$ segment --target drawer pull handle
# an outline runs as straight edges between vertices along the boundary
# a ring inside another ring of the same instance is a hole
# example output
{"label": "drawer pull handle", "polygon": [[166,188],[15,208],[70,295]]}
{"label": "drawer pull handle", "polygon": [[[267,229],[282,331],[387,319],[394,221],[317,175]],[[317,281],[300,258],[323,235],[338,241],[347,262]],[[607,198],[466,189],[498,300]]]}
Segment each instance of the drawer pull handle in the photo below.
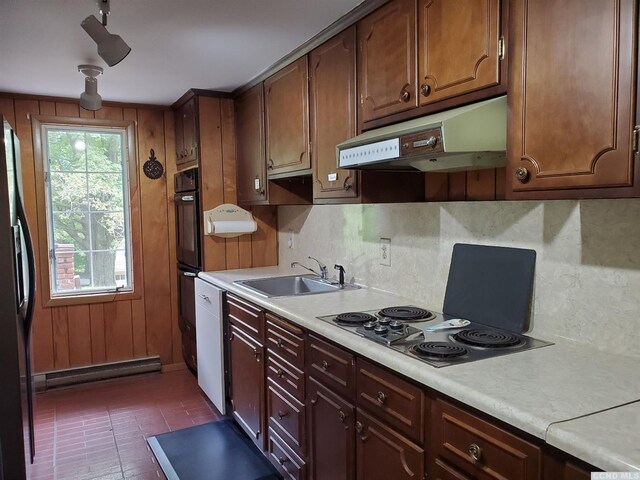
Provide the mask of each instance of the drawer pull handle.
{"label": "drawer pull handle", "polygon": [[384,393],[380,391],[377,394],[377,399],[380,404],[383,405],[385,404],[387,399],[387,395]]}
{"label": "drawer pull handle", "polygon": [[209,303],[211,303],[210,297],[204,294],[199,294],[200,299],[201,298]]}
{"label": "drawer pull handle", "polygon": [[286,412],[278,411],[277,415],[280,420],[281,420],[285,417],[288,416],[288,412]]}
{"label": "drawer pull handle", "polygon": [[254,348],[253,352],[254,356],[259,363],[260,360],[260,353],[258,349],[256,348]]}
{"label": "drawer pull handle", "polygon": [[279,378],[283,378],[285,374],[283,370],[282,369],[278,369],[276,372],[277,377]]}
{"label": "drawer pull handle", "polygon": [[283,346],[283,340],[279,338],[278,338],[276,342],[277,346],[282,348]]}
{"label": "drawer pull handle", "polygon": [[325,360],[323,360],[321,364],[321,367],[323,371],[324,371],[328,370],[329,366],[329,363]]}
{"label": "drawer pull handle", "polygon": [[281,465],[284,465],[288,460],[288,459],[283,457],[279,457],[278,459],[278,463]]}
{"label": "drawer pull handle", "polygon": [[346,415],[343,411],[339,411],[339,419],[341,423],[344,423],[346,419]]}
{"label": "drawer pull handle", "polygon": [[363,431],[364,427],[364,425],[359,421],[357,421],[355,425],[355,428],[358,433],[361,433]]}
{"label": "drawer pull handle", "polygon": [[468,449],[469,454],[473,460],[477,462],[478,460],[479,462],[482,457],[482,449],[476,444],[471,444]]}

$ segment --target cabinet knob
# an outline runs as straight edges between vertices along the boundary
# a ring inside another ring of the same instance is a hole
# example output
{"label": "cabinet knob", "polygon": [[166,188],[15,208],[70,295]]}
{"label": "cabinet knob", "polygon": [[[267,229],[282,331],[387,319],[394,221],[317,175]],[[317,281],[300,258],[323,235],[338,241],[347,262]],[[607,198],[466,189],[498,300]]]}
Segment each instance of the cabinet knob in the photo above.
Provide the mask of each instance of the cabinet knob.
{"label": "cabinet knob", "polygon": [[363,431],[364,427],[364,426],[361,421],[357,421],[355,425],[355,428],[358,433],[361,433]]}
{"label": "cabinet knob", "polygon": [[283,378],[284,376],[284,371],[282,369],[278,369],[276,372],[276,374],[279,378]]}
{"label": "cabinet knob", "polygon": [[339,411],[338,415],[341,423],[344,423],[346,419],[346,415],[343,411]]}
{"label": "cabinet knob", "polygon": [[259,363],[260,360],[260,353],[258,349],[256,348],[254,348],[253,352],[254,356]]}
{"label": "cabinet knob", "polygon": [[277,414],[278,418],[281,420],[288,415],[288,412],[286,412],[278,411]]}
{"label": "cabinet knob", "polygon": [[283,347],[283,340],[279,338],[278,338],[276,342],[277,346],[281,348]]}
{"label": "cabinet knob", "polygon": [[400,96],[400,100],[404,103],[410,102],[409,101],[411,96],[409,92],[405,90],[401,92]]}
{"label": "cabinet knob", "polygon": [[422,84],[420,88],[421,94],[425,97],[429,96],[431,92],[431,88],[430,86],[426,84]]}
{"label": "cabinet knob", "polygon": [[469,454],[474,461],[480,461],[480,460],[482,456],[482,450],[478,445],[474,443],[469,446],[468,449]]}
{"label": "cabinet knob", "polygon": [[524,183],[528,182],[529,178],[530,177],[529,172],[526,168],[522,167],[520,167],[515,170],[515,177],[519,182]]}
{"label": "cabinet knob", "polygon": [[328,361],[324,360],[321,362],[321,366],[322,370],[326,371],[329,367]]}
{"label": "cabinet knob", "polygon": [[272,158],[268,159],[267,164],[267,168],[269,169],[273,169],[274,167],[274,163],[272,159],[270,159]]}
{"label": "cabinet knob", "polygon": [[377,394],[377,399],[380,404],[383,405],[385,404],[387,399],[387,395],[384,393],[380,391]]}
{"label": "cabinet knob", "polygon": [[278,463],[281,465],[284,465],[288,460],[288,459],[283,457],[279,457],[278,459]]}

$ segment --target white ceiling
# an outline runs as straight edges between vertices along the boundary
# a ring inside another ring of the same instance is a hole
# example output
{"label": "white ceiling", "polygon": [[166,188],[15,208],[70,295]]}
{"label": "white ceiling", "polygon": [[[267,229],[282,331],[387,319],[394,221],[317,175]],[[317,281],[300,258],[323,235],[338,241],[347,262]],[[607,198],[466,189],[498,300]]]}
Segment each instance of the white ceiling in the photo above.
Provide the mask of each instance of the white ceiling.
{"label": "white ceiling", "polygon": [[167,105],[176,101],[189,87],[230,91],[242,85],[358,5],[363,0],[112,0],[107,29],[112,33],[119,34],[133,49],[120,64],[110,68],[98,57],[96,45],[80,26],[82,20],[93,13],[100,19],[96,0],[0,0],[0,91],[76,98],[84,88],[84,76],[76,70],[79,64],[89,63],[102,66],[106,71],[99,79],[99,91],[104,100]]}

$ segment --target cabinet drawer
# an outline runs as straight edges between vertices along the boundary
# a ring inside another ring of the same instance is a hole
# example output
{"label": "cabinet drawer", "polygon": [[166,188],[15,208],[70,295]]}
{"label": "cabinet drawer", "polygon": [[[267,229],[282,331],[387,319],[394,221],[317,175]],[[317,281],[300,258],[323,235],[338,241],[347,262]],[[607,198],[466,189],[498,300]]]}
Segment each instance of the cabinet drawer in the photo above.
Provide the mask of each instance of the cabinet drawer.
{"label": "cabinet drawer", "polygon": [[285,443],[275,432],[271,427],[268,431],[268,448],[269,458],[272,463],[283,476],[285,480],[306,480],[306,467],[305,462],[300,459]]}
{"label": "cabinet drawer", "polygon": [[376,417],[384,421],[394,428],[420,443],[424,441],[424,407],[425,399],[422,390],[416,386],[362,359],[358,359],[357,368],[357,404],[372,412]]}
{"label": "cabinet drawer", "polygon": [[483,478],[503,478],[525,480],[539,479],[540,473],[541,453],[538,447],[467,412],[439,399],[433,405],[433,441],[434,453],[473,475]]}
{"label": "cabinet drawer", "polygon": [[304,339],[302,330],[275,316],[266,312],[266,345],[269,350],[275,353],[291,363],[300,369],[304,368]]}
{"label": "cabinet drawer", "polygon": [[306,447],[306,425],[305,408],[304,404],[300,402],[269,380],[268,382],[267,401],[268,422],[271,429],[275,430],[286,443],[299,454],[305,455]]}
{"label": "cabinet drawer", "polygon": [[308,338],[308,344],[306,361],[307,365],[307,374],[311,375],[330,388],[330,389],[349,400],[353,400],[355,396],[355,356],[316,337],[310,335]]}
{"label": "cabinet drawer", "polygon": [[229,321],[239,327],[248,334],[261,342],[264,342],[264,313],[261,309],[242,299],[231,294],[227,294],[227,300]]}
{"label": "cabinet drawer", "polygon": [[304,372],[298,369],[292,365],[276,356],[268,352],[267,357],[267,377],[277,384],[300,401],[304,401],[305,395],[305,385]]}

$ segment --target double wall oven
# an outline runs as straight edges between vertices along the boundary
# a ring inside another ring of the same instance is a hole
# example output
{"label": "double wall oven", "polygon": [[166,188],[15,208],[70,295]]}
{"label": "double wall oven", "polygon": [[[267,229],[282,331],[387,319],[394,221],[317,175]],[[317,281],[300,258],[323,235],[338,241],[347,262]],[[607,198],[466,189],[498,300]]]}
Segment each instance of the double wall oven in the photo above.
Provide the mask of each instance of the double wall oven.
{"label": "double wall oven", "polygon": [[176,230],[177,268],[179,291],[179,323],[182,334],[182,349],[183,357],[188,367],[195,373],[197,369],[195,298],[195,279],[202,266],[201,259],[200,230],[200,207],[198,191],[198,168],[193,168],[174,174],[175,192],[174,198],[176,221]]}

